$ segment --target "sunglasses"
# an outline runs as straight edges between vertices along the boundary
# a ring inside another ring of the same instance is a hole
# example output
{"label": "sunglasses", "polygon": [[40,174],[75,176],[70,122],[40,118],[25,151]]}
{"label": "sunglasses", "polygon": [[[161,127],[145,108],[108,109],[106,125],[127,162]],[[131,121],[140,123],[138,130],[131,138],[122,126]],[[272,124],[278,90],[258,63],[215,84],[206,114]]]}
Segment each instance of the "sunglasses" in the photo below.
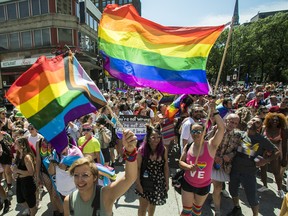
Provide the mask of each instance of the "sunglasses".
{"label": "sunglasses", "polygon": [[91,129],[85,128],[82,129],[83,133],[85,131],[91,131]]}
{"label": "sunglasses", "polygon": [[28,128],[28,130],[34,130],[34,128]]}
{"label": "sunglasses", "polygon": [[191,130],[191,134],[201,134],[203,131],[204,130]]}

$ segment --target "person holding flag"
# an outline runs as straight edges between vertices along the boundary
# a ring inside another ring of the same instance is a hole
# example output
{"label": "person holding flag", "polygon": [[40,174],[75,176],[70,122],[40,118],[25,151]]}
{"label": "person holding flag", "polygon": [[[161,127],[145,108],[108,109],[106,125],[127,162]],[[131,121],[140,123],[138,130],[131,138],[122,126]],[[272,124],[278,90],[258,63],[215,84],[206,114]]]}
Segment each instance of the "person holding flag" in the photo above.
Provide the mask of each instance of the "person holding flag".
{"label": "person holding flag", "polygon": [[207,141],[203,141],[203,134],[205,129],[203,124],[199,123],[195,123],[191,125],[190,130],[191,135],[193,139],[193,143],[190,145],[189,149],[186,149],[189,144],[185,145],[184,149],[180,158],[179,165],[181,169],[185,170],[183,181],[181,182],[182,188],[181,192],[183,209],[182,208],[181,216],[196,215],[201,215],[203,205],[208,195],[210,190],[211,180],[211,176],[214,159],[217,149],[222,140],[224,135],[225,127],[223,120],[220,116],[218,110],[216,113],[215,102],[210,100],[209,106],[214,118],[217,125],[217,130],[212,138]]}

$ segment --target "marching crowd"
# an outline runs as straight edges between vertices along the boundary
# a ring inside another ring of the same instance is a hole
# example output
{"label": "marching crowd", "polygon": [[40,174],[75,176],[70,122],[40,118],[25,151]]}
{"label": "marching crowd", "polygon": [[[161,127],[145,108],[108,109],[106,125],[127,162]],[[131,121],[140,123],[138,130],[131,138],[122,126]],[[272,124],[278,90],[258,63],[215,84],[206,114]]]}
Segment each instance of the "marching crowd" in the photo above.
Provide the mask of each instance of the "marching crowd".
{"label": "marching crowd", "polygon": [[[225,182],[229,182],[229,190],[234,206],[229,215],[242,215],[239,199],[239,188],[243,187],[254,216],[258,215],[259,205],[258,194],[269,190],[267,183],[268,166],[272,169],[278,189],[277,196],[284,198],[283,182],[287,163],[288,89],[281,82],[261,85],[253,85],[247,89],[242,86],[221,86],[215,96],[187,95],[181,102],[178,113],[171,117],[167,110],[172,101],[165,101],[159,92],[148,89],[136,91],[126,87],[120,91],[116,89],[102,92],[108,104],[96,112],[84,116],[68,123],[66,129],[69,142],[63,152],[57,152],[26,118],[15,108],[9,114],[4,106],[0,108],[0,172],[3,180],[0,188],[1,208],[4,214],[11,208],[10,199],[14,195],[12,188],[15,184],[17,202],[26,208],[21,215],[37,215],[37,209],[41,208],[41,195],[43,189],[48,191],[53,209],[53,215],[112,215],[113,202],[129,189],[135,181],[135,192],[139,197],[138,215],[154,215],[156,206],[165,204],[168,198],[169,182],[169,153],[175,145],[179,145],[179,167],[184,170],[181,182],[182,216],[201,215],[203,205],[210,191],[211,184],[213,184],[213,207],[217,216],[221,215],[221,194]],[[117,117],[123,115],[146,116],[151,120],[146,126],[146,137],[141,139],[130,130],[125,130],[121,139],[116,133]],[[125,176],[100,187],[98,170],[95,163],[101,163],[101,159],[104,166],[114,167],[116,161],[121,163],[125,160]],[[260,170],[263,187],[257,189],[256,176]]]}

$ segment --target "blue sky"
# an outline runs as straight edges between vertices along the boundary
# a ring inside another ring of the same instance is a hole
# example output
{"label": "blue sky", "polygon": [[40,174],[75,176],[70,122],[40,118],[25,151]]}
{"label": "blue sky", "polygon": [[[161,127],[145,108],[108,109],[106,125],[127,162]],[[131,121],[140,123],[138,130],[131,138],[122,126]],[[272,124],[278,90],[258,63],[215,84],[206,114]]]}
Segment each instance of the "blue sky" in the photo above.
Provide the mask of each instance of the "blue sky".
{"label": "blue sky", "polygon": [[[178,1],[170,0],[142,0],[142,17],[165,26],[199,26],[220,25],[231,21],[234,9],[235,0],[176,0]],[[248,21],[259,12],[263,12],[279,10],[288,10],[288,0],[239,0],[239,6],[240,24],[244,23]],[[179,3],[177,5],[173,2]]]}

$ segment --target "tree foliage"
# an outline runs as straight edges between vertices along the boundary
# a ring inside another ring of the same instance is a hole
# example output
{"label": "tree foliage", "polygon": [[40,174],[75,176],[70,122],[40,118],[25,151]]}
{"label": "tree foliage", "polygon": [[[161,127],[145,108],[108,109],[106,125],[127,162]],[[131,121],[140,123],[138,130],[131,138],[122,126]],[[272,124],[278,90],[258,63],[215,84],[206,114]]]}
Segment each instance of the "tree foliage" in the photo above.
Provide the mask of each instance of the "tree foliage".
{"label": "tree foliage", "polygon": [[[287,52],[288,48],[288,13],[278,13],[265,19],[261,19],[256,22],[247,23],[234,28],[225,60],[221,77],[221,81],[225,81],[227,75],[239,74],[240,76],[239,80],[244,80],[248,72],[251,81],[267,82],[268,81],[280,81],[288,83],[288,56]],[[228,34],[229,29],[226,29],[217,40],[210,53],[207,64],[207,72],[208,77],[212,82],[216,81]]]}

